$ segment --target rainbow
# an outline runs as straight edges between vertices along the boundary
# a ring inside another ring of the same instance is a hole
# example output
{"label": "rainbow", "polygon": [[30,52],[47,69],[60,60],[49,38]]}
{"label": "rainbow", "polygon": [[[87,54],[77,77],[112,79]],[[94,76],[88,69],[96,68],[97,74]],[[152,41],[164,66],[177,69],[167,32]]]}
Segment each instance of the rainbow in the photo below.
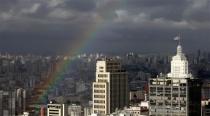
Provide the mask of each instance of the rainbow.
{"label": "rainbow", "polygon": [[[96,38],[97,34],[104,28],[106,24],[108,24],[113,17],[112,9],[118,6],[123,3],[124,4],[126,4],[125,1],[125,0],[123,0],[120,2],[118,1],[114,2],[114,4],[113,5],[113,0],[108,0],[110,1],[106,5],[99,9],[99,11],[105,18],[106,16],[106,20],[105,20],[100,16],[95,16],[95,21],[89,25],[87,26],[87,30],[86,28],[82,34],[81,32],[81,36],[76,39],[77,41],[72,48],[66,55],[67,56],[74,56],[80,53],[81,53],[82,49],[83,51],[87,45]],[[38,96],[34,101],[39,102],[43,101],[51,90],[55,88],[58,83],[63,79],[62,75],[64,71],[72,62],[71,58],[68,60],[63,60],[58,63],[57,63],[56,67],[57,71],[56,71],[51,74],[50,75],[47,80],[44,81],[44,84],[37,85],[40,87],[38,88],[44,88],[44,89]]]}
{"label": "rainbow", "polygon": [[[45,100],[46,97],[50,91],[51,90],[55,88],[56,86],[63,78],[62,76],[64,71],[67,67],[68,66],[72,63],[72,59],[71,58],[67,60],[61,60],[61,61],[57,63],[55,67],[56,71],[49,75],[51,76],[47,78],[49,79],[45,81],[47,82],[44,82],[44,85],[41,86],[44,88],[46,89],[39,95],[37,100],[36,101],[40,102]],[[83,50],[86,45],[86,43],[90,41],[90,39],[95,38],[95,37],[97,34],[95,30],[98,30],[99,26],[99,24],[103,23],[103,20],[99,17],[97,17],[96,23],[94,23],[91,27],[91,29],[89,25],[89,30],[82,34],[83,36],[78,39],[79,41],[75,43],[73,49],[70,50],[69,53],[66,54],[66,56],[70,56],[70,57],[78,54]]]}

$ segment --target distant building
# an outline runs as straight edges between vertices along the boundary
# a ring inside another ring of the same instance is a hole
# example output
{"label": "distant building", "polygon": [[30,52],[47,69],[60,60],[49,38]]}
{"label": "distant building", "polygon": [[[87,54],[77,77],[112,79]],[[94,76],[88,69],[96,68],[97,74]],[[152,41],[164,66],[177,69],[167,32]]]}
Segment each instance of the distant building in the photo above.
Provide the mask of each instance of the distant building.
{"label": "distant building", "polygon": [[50,104],[47,105],[47,116],[66,116],[67,114],[67,113],[66,109],[65,104],[61,104],[53,103],[51,100]]}
{"label": "distant building", "polygon": [[128,98],[129,100],[128,93],[128,81],[127,74],[124,69],[123,71],[120,63],[114,60],[110,59],[104,59],[102,60],[97,61],[96,68],[96,79],[94,83],[93,81],[93,113],[97,113],[105,115],[109,114],[113,112],[118,108],[118,109],[128,106]]}
{"label": "distant building", "polygon": [[82,106],[81,105],[71,104],[73,105],[68,105],[68,116],[82,116]]}
{"label": "distant building", "polygon": [[45,106],[41,106],[40,111],[40,116],[46,116],[46,107]]}
{"label": "distant building", "polygon": [[145,93],[147,93],[143,90],[131,90],[129,93],[129,99],[130,101],[140,103],[140,101],[143,101],[145,97]]}
{"label": "distant building", "polygon": [[[148,116],[149,115],[149,111],[148,107],[149,109],[148,105],[149,107],[149,102],[148,101],[144,101],[140,104],[135,106],[131,106],[127,108],[125,108],[122,110],[117,110],[113,113],[109,116]],[[140,105],[144,104],[143,105],[143,106]]]}
{"label": "distant building", "polygon": [[16,92],[14,91],[0,91],[0,116],[16,116]]}
{"label": "distant building", "polygon": [[23,114],[21,113],[25,112],[26,108],[26,90],[25,90],[21,88],[20,88],[16,90],[16,114]]}
{"label": "distant building", "polygon": [[12,116],[24,114],[22,113],[26,110],[25,109],[26,102],[25,104],[26,96],[26,91],[23,89],[20,88],[16,90],[2,91],[0,91],[0,116]]}
{"label": "distant building", "polygon": [[84,116],[91,116],[91,115],[93,111],[92,112],[92,107],[84,107]]}
{"label": "distant building", "polygon": [[149,95],[150,111],[150,115],[155,116],[169,116],[167,115],[176,116],[200,116],[201,114],[201,81],[198,79],[193,78],[191,74],[188,71],[188,62],[183,52],[182,51],[182,46],[179,44],[177,48],[177,53],[173,58],[171,62],[171,72],[167,75],[162,75],[161,73],[160,77],[154,78],[155,79],[150,79],[149,84]]}
{"label": "distant building", "polygon": [[203,100],[207,100],[210,99],[210,80],[205,80],[203,81],[202,90],[202,98]]}
{"label": "distant building", "polygon": [[210,99],[208,100],[206,100],[202,101],[202,116],[210,116]]}
{"label": "distant building", "polygon": [[27,112],[23,112],[23,114],[21,115],[17,115],[20,116],[29,116],[29,113]]}

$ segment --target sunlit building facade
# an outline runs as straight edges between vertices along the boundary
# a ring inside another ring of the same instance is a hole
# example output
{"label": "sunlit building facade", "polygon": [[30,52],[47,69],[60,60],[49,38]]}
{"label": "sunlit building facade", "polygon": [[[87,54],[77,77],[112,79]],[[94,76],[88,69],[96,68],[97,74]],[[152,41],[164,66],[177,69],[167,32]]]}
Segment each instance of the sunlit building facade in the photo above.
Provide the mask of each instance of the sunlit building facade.
{"label": "sunlit building facade", "polygon": [[67,109],[65,105],[66,104],[61,104],[53,103],[51,100],[51,103],[47,105],[47,116],[66,116],[67,114]]}
{"label": "sunlit building facade", "polygon": [[113,112],[117,109],[124,108],[122,107],[128,106],[128,98],[129,100],[128,93],[128,82],[127,73],[121,68],[121,64],[115,60],[109,59],[103,59],[98,61],[97,60],[96,69],[96,79],[94,83],[93,84],[93,113],[98,113],[104,115],[105,115],[109,114]]}

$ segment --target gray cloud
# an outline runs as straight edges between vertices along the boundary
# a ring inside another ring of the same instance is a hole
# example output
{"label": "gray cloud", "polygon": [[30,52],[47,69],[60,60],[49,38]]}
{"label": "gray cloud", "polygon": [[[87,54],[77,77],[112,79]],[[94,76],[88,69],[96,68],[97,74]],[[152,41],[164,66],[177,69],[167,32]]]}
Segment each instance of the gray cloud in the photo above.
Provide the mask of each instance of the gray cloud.
{"label": "gray cloud", "polygon": [[[178,33],[183,33],[187,40],[196,42],[203,41],[205,46],[210,36],[209,32],[210,30],[210,0],[0,0],[0,50],[8,50],[9,52],[11,46],[24,51],[34,51],[39,52],[46,51],[57,52],[61,51],[64,52],[71,48],[71,44],[74,44],[75,38],[79,38],[82,33],[96,23],[99,16],[104,24],[99,24],[101,29],[98,29],[96,37],[97,39],[88,45],[86,51],[101,51],[112,52],[114,47],[118,51],[130,51],[128,50],[140,51],[157,52],[162,50],[165,48],[157,48],[166,43],[169,49],[173,43],[170,39]],[[30,47],[40,44],[44,50],[41,50]],[[206,35],[199,38],[195,39],[195,34],[200,35]],[[102,41],[104,46],[98,46]],[[21,43],[27,46],[26,47],[22,47]],[[113,46],[107,49],[108,45]],[[152,49],[156,46],[156,51]],[[197,46],[198,49],[203,46]],[[7,49],[5,45],[9,45]],[[189,43],[187,46],[191,46]]]}

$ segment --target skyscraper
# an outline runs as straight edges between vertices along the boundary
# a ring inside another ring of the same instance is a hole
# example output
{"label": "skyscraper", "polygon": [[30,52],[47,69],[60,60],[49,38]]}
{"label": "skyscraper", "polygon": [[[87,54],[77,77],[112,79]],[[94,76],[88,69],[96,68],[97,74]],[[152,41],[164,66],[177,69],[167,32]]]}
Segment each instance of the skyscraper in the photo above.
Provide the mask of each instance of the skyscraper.
{"label": "skyscraper", "polygon": [[26,102],[26,90],[25,90],[21,88],[20,88],[16,90],[16,114],[22,114],[25,110],[26,106],[25,108]]}
{"label": "skyscraper", "polygon": [[93,81],[93,113],[105,114],[109,114],[115,111],[115,109],[119,109],[124,107],[128,105],[128,83],[127,72],[126,74],[125,70],[122,70],[121,65],[118,61],[111,59],[103,59],[96,62],[96,79],[94,83]]}
{"label": "skyscraper", "polygon": [[179,44],[177,48],[177,54],[172,58],[171,65],[171,71],[170,73],[166,75],[160,74],[160,77],[150,79],[149,84],[149,93],[150,111],[150,115],[155,116],[166,116],[170,115],[171,116],[200,116],[201,114],[201,82],[199,79],[193,78],[193,76],[189,73],[188,68],[188,63],[187,59],[182,51],[182,47],[180,43]]}

